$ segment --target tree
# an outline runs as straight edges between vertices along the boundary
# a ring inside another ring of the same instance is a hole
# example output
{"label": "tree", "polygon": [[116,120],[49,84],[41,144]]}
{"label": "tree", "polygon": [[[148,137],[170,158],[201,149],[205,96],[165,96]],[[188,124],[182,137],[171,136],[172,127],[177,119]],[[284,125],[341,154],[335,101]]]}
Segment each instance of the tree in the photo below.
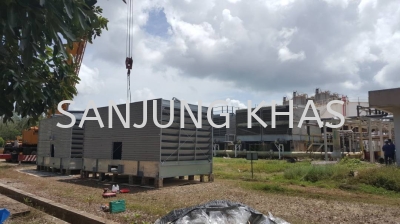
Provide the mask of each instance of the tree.
{"label": "tree", "polygon": [[[22,135],[22,131],[30,127],[31,126],[38,126],[39,122],[39,121],[30,121],[28,117],[23,118],[15,113],[13,114],[12,120],[5,123],[0,123],[0,137],[1,137],[7,141],[11,140],[15,140],[17,137]],[[39,120],[40,120],[44,118],[44,116],[39,117]]]}
{"label": "tree", "polygon": [[3,138],[1,136],[0,138],[0,148],[4,147],[5,142]]}
{"label": "tree", "polygon": [[74,85],[80,81],[78,74],[74,74],[75,62],[67,63],[71,58],[66,52],[67,47],[72,47],[73,41],[81,41],[83,37],[90,43],[98,36],[100,36],[103,29],[107,29],[108,20],[101,16],[103,10],[96,5],[97,0],[0,0],[0,7],[0,100],[0,114],[4,123],[13,120],[14,112],[24,118],[28,117],[30,121],[37,121],[42,114],[50,110],[54,112],[59,102],[63,100],[71,99],[78,93]]}

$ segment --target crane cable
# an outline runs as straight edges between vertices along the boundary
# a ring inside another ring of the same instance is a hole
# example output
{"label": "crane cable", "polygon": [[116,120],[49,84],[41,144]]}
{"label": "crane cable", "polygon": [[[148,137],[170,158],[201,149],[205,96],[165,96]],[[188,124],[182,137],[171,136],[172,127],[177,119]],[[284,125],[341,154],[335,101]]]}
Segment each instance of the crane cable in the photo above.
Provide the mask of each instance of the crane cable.
{"label": "crane cable", "polygon": [[133,7],[132,0],[126,0],[128,1],[127,14],[127,26],[126,47],[126,58],[125,63],[127,71],[127,99],[130,103],[131,101],[130,78],[130,75],[132,67],[133,61],[132,57],[133,39]]}

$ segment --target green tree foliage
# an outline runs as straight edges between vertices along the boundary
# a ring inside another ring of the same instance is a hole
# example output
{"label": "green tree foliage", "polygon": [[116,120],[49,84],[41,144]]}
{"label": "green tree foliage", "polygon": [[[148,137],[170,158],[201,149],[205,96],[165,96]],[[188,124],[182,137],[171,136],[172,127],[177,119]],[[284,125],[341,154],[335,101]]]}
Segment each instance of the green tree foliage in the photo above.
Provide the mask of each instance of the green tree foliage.
{"label": "green tree foliage", "polygon": [[44,116],[43,115],[39,117],[38,121],[33,121],[27,117],[21,117],[14,113],[12,120],[5,123],[0,123],[0,137],[7,141],[11,140],[15,140],[17,136],[21,136],[22,135],[22,131],[30,127],[31,126],[38,126],[40,120],[44,118]]}
{"label": "green tree foliage", "polygon": [[22,130],[28,127],[28,118],[22,118],[14,114],[14,116],[12,118],[13,121],[11,121],[4,123],[0,123],[0,137],[1,137],[7,141],[10,140],[15,140],[18,135],[19,137],[22,133]]}
{"label": "green tree foliage", "polygon": [[5,144],[5,140],[1,137],[0,138],[0,148],[4,147]]}
{"label": "green tree foliage", "polygon": [[0,115],[4,122],[13,120],[14,112],[24,118],[29,117],[30,121],[37,121],[41,115],[49,110],[54,112],[59,102],[63,100],[71,99],[78,93],[74,85],[79,82],[78,74],[74,73],[75,63],[66,63],[69,56],[66,50],[67,46],[72,47],[73,41],[79,41],[85,36],[89,43],[98,36],[100,36],[103,29],[107,29],[108,20],[101,16],[103,10],[96,5],[97,0],[0,0],[0,7]]}

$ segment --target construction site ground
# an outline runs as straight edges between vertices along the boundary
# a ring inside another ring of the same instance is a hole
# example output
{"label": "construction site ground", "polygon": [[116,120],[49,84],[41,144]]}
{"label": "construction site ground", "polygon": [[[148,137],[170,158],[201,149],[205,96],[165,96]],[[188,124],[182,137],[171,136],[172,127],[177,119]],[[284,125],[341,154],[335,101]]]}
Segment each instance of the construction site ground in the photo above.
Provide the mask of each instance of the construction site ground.
{"label": "construction site ground", "polygon": [[[80,179],[79,175],[71,176],[65,176],[55,173],[36,171],[36,164],[11,164],[0,160],[0,183],[25,191],[30,193],[92,214],[101,217],[121,223],[152,223],[172,210],[196,205],[213,200],[228,200],[243,203],[265,214],[271,213],[275,216],[280,217],[291,223],[400,223],[400,197],[391,195],[382,195],[366,194],[337,189],[312,186],[302,186],[294,185],[289,187],[294,191],[283,191],[278,187],[263,187],[259,189],[245,187],[252,184],[262,184],[268,181],[268,173],[261,177],[266,181],[261,182],[247,177],[238,179],[228,177],[224,174],[218,174],[222,168],[216,164],[215,177],[214,182],[207,183],[200,183],[197,178],[193,181],[173,179],[165,180],[164,187],[159,189],[154,189],[149,187],[131,186],[120,185],[120,187],[129,188],[131,193],[125,194],[118,194],[116,198],[103,199],[102,195],[104,187],[111,189],[113,183],[100,181],[96,179]],[[59,220],[52,219],[47,215],[37,215],[43,213],[33,208],[34,212],[29,215],[10,220],[6,223],[63,223]],[[100,205],[107,205],[111,200],[126,199],[126,211],[118,214],[112,214],[101,210]],[[238,174],[246,171],[237,170]],[[281,171],[277,170],[275,174]]]}

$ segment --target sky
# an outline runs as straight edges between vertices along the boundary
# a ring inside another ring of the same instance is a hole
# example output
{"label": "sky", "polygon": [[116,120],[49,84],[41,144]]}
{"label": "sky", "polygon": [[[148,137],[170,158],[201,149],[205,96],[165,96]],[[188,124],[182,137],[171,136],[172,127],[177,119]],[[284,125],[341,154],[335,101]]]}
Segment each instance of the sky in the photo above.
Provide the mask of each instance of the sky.
{"label": "sky", "polygon": [[[380,89],[400,87],[400,5],[397,0],[204,0],[182,0],[178,1],[166,0],[133,0],[132,48],[133,66],[130,78],[132,102],[161,98],[169,100],[175,97],[195,104],[201,101],[204,107],[217,100],[223,100],[232,106],[246,108],[250,99],[253,106],[264,101],[269,105],[274,100],[280,105],[284,96],[290,97],[293,91],[313,95],[316,88],[348,96],[351,101],[368,101],[368,91]],[[103,8],[103,16],[109,19],[108,30],[87,46],[80,73],[81,82],[77,85],[78,93],[70,107],[73,110],[84,110],[91,99],[99,107],[107,106],[110,99],[118,104],[127,102],[127,71],[125,67],[127,24],[127,5],[121,0],[98,0],[98,5]]]}

